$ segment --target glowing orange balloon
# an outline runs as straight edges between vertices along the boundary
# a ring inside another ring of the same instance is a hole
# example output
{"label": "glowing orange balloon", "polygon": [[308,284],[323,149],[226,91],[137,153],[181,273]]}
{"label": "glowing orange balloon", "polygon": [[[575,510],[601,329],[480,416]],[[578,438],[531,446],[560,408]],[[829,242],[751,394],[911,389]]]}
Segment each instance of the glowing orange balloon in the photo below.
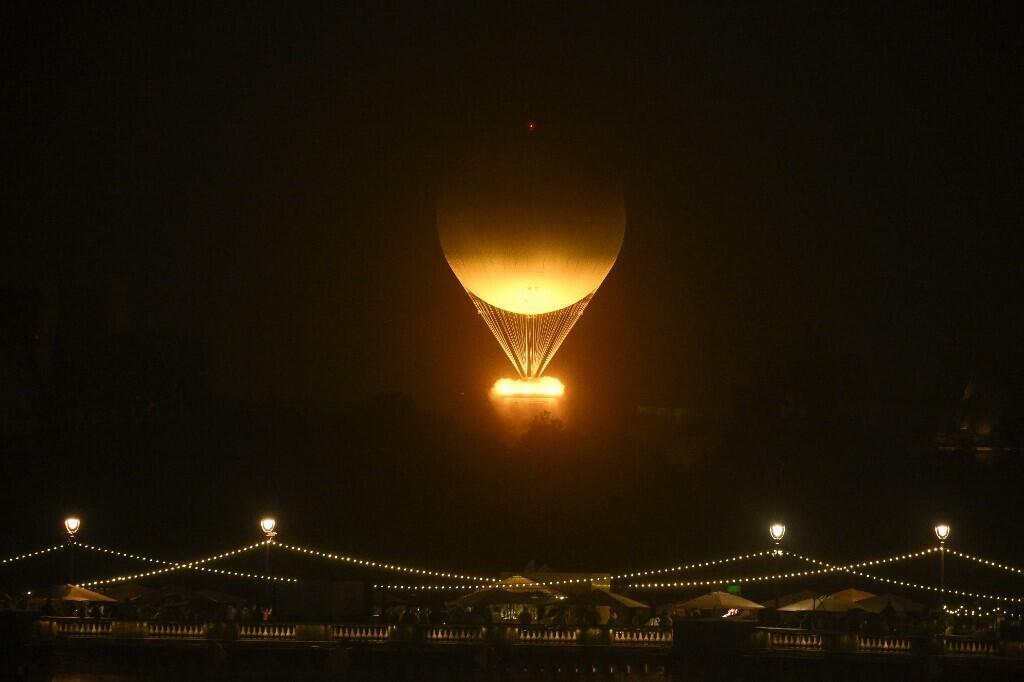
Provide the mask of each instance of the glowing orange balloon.
{"label": "glowing orange balloon", "polygon": [[565,150],[547,145],[532,135],[470,158],[443,190],[438,207],[438,235],[448,263],[522,377],[539,377],[616,261],[625,234],[625,208],[621,190],[590,167],[580,163]]}

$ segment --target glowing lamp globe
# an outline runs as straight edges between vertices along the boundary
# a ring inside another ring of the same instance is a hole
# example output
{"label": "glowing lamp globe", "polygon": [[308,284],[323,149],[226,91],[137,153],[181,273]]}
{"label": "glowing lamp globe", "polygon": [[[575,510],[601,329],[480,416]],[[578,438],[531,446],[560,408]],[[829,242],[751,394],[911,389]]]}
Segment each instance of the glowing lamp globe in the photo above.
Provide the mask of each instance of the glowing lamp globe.
{"label": "glowing lamp globe", "polygon": [[774,523],[769,527],[770,534],[772,538],[775,542],[780,542],[784,537],[786,530],[786,525],[779,523]]}
{"label": "glowing lamp globe", "polygon": [[937,538],[940,542],[946,541],[950,535],[951,529],[949,525],[944,523],[940,523],[934,527],[934,531]]}
{"label": "glowing lamp globe", "polygon": [[262,531],[269,537],[275,535],[276,520],[271,517],[264,517],[260,522],[260,526]]}
{"label": "glowing lamp globe", "polygon": [[64,520],[64,527],[69,536],[72,536],[76,534],[80,528],[81,522],[79,518],[75,517],[69,517]]}

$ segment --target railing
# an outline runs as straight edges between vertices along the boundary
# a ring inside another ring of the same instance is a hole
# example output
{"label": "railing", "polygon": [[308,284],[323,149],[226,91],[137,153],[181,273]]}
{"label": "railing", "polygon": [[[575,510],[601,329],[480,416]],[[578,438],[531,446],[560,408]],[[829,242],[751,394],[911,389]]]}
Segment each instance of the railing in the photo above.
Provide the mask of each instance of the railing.
{"label": "railing", "polygon": [[238,633],[239,639],[280,640],[294,639],[295,635],[295,625],[275,624],[260,624],[256,625],[241,625]]}
{"label": "railing", "polygon": [[148,637],[153,638],[190,639],[205,639],[208,635],[206,624],[187,624],[150,622],[146,624]]}
{"label": "railing", "polygon": [[858,636],[857,641],[857,650],[888,653],[909,653],[912,649],[912,640],[908,638],[876,637],[870,636]]}
{"label": "railing", "polygon": [[335,640],[358,642],[385,642],[390,640],[392,636],[393,628],[386,625],[352,625],[341,624],[331,626],[331,638]]}
{"label": "railing", "polygon": [[673,641],[673,630],[644,630],[611,628],[610,633],[610,640],[613,645],[640,646],[649,646],[660,647],[671,646]]}
{"label": "railing", "polygon": [[423,633],[425,640],[430,642],[445,643],[457,643],[485,641],[487,638],[487,628],[483,626],[456,626],[430,626],[426,627]]}
{"label": "railing", "polygon": [[562,645],[571,644],[575,644],[580,640],[581,630],[578,628],[567,628],[561,627],[557,628],[541,627],[520,627],[518,639],[520,643],[531,644],[557,644]]}
{"label": "railing", "polygon": [[821,634],[800,632],[785,632],[773,631],[769,633],[769,645],[771,649],[821,650],[823,646]]}
{"label": "railing", "polygon": [[999,648],[996,642],[991,641],[966,638],[950,637],[943,637],[943,652],[947,654],[961,656],[993,656],[999,653]]}
{"label": "railing", "polygon": [[110,635],[112,630],[112,621],[63,620],[57,620],[53,623],[56,623],[57,633],[62,635],[94,637]]}
{"label": "railing", "polygon": [[[667,651],[688,641],[679,642],[671,630],[602,626],[578,627],[522,626],[514,624],[472,625],[298,624],[176,623],[141,621],[88,620],[44,617],[39,619],[35,633],[42,638],[67,638],[185,640],[312,643],[332,641],[382,646],[394,644],[424,646],[487,643],[496,646],[548,646],[557,647],[602,646],[647,648],[656,651]],[[759,627],[750,631],[754,647],[764,651],[794,652],[929,655],[968,657],[998,657],[1024,659],[1024,644],[958,636],[871,636],[837,632],[821,632]]]}

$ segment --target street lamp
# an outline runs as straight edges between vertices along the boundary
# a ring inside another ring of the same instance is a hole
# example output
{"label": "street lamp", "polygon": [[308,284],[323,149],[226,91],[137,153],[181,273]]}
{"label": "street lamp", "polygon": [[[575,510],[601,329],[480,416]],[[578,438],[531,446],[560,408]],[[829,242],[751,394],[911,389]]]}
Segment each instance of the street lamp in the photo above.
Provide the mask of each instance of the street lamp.
{"label": "street lamp", "polygon": [[939,523],[934,526],[934,533],[939,541],[940,561],[940,605],[944,613],[945,610],[944,585],[945,580],[944,575],[945,542],[949,537],[951,533],[951,527],[946,523]]}
{"label": "street lamp", "polygon": [[273,592],[270,575],[270,547],[276,534],[276,520],[272,517],[267,516],[261,519],[260,524],[260,528],[266,537],[265,560],[267,604],[273,609]]}
{"label": "street lamp", "polygon": [[73,584],[74,580],[74,536],[80,530],[81,524],[80,518],[74,516],[70,516],[64,519],[64,528],[67,534],[69,554],[69,583]]}
{"label": "street lamp", "polygon": [[780,545],[786,531],[786,527],[783,523],[775,522],[770,525],[769,529],[770,535],[775,544],[773,552],[774,582],[774,594],[775,592],[774,606],[777,613],[779,606],[779,571],[778,566],[779,562],[779,558],[782,553]]}

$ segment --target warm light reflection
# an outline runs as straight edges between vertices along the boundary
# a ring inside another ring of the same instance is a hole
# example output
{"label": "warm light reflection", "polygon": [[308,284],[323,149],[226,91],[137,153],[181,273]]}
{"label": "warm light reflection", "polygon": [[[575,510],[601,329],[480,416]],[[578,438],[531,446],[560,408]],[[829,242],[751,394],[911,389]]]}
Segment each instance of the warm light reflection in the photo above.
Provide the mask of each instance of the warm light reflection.
{"label": "warm light reflection", "polygon": [[507,397],[527,397],[554,398],[561,397],[565,391],[564,383],[553,377],[541,377],[537,379],[511,379],[507,378],[499,379],[494,385],[492,391],[496,396]]}

